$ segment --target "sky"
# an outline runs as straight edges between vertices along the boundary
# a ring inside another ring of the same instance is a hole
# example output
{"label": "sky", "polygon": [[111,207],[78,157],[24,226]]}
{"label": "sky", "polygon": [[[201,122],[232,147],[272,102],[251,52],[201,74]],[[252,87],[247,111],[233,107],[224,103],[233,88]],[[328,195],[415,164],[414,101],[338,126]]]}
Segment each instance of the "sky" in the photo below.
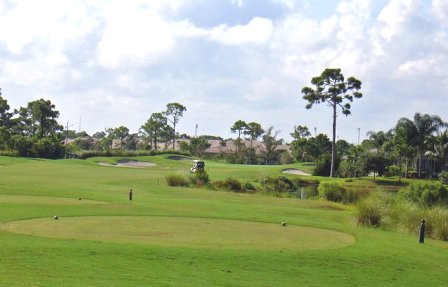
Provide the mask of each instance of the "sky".
{"label": "sky", "polygon": [[412,118],[416,112],[438,115],[448,122],[448,0],[253,0],[95,0],[0,0],[0,87],[11,108],[19,108],[31,101],[43,98],[52,102],[60,113],[59,122],[76,130],[80,128],[91,134],[109,128],[125,126],[135,133],[153,113],[164,111],[167,103],[178,102],[187,108],[177,127],[178,132],[194,135],[196,124],[198,135],[216,135],[224,138],[235,137],[229,130],[236,120],[259,123],[265,128],[272,126],[279,132],[278,137],[288,141],[295,125],[305,125],[313,132],[326,133],[331,139],[332,111],[326,104],[315,105],[307,111],[301,88],[311,85],[311,79],[327,68],[340,68],[346,78],[353,76],[361,81],[363,97],[352,102],[351,116],[339,115],[337,119],[338,138],[354,143],[365,138],[368,131],[390,130],[401,117]]}

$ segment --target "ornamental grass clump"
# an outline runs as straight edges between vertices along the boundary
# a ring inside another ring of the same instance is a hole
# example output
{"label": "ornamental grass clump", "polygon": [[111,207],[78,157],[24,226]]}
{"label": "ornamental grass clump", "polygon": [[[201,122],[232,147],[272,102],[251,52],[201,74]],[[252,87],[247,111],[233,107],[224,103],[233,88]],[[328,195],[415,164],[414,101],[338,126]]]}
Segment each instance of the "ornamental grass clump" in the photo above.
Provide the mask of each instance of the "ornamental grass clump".
{"label": "ornamental grass clump", "polygon": [[186,178],[180,175],[176,174],[171,174],[164,177],[168,185],[171,186],[189,187],[189,182],[188,178]]}
{"label": "ornamental grass clump", "polygon": [[195,172],[195,174],[189,178],[191,184],[196,186],[199,187],[206,185],[210,182],[210,179],[208,174],[204,169],[203,171],[199,171]]}
{"label": "ornamental grass clump", "polygon": [[418,236],[421,220],[425,218],[426,224],[426,237],[435,239],[448,241],[448,209],[442,206],[424,207],[416,203],[407,200],[403,197],[393,195],[389,193],[381,192],[373,192],[370,196],[362,200],[357,203],[357,219],[359,225],[384,228],[384,229],[393,230],[402,233]]}

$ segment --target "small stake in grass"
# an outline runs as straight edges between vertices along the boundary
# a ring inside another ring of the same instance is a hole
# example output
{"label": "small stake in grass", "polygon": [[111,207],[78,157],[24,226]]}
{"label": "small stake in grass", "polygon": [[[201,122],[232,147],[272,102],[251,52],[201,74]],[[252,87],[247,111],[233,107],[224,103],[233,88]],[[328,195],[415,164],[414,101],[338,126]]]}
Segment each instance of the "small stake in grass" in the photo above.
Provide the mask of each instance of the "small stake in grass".
{"label": "small stake in grass", "polygon": [[419,243],[424,243],[425,231],[425,219],[422,219],[421,222],[420,230],[419,235]]}
{"label": "small stake in grass", "polygon": [[130,189],[129,194],[129,200],[132,201],[133,196],[132,189]]}

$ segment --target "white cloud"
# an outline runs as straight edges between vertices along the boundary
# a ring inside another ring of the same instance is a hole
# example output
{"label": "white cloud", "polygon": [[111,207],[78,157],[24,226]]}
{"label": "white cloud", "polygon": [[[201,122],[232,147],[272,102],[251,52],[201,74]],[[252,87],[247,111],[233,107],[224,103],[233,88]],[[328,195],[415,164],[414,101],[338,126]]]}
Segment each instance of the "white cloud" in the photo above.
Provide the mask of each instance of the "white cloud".
{"label": "white cloud", "polygon": [[228,45],[260,44],[265,44],[271,35],[273,29],[273,25],[272,20],[263,18],[255,17],[246,25],[240,25],[229,27],[226,25],[221,25],[212,29],[211,32],[210,38],[215,41]]}
{"label": "white cloud", "polygon": [[115,68],[126,62],[132,61],[138,63],[155,61],[155,59],[173,46],[174,40],[168,32],[169,27],[161,17],[155,11],[135,6],[125,2],[115,2],[106,8],[104,16],[105,22],[105,29],[97,48],[99,63],[107,67]]}
{"label": "white cloud", "polygon": [[433,12],[432,10],[433,13],[440,22],[444,23],[444,25],[448,25],[448,2],[445,0],[432,0]]}
{"label": "white cloud", "polygon": [[87,15],[87,10],[85,6],[82,2],[74,0],[61,1],[53,0],[31,1],[25,0],[23,1],[13,1],[12,9],[0,15],[0,41],[4,42],[12,53],[21,54],[24,48],[28,45],[37,45],[56,50],[62,50],[68,41],[81,37],[93,30],[96,25],[95,21]]}
{"label": "white cloud", "polygon": [[418,13],[418,0],[391,0],[381,11],[377,18],[379,22],[383,23],[381,34],[385,40],[390,41],[392,37],[400,34],[403,30],[403,25],[411,15],[413,13]]}
{"label": "white cloud", "polygon": [[243,4],[243,0],[231,0],[231,3],[237,5],[238,7],[242,7],[244,3]]}
{"label": "white cloud", "polygon": [[[179,127],[194,131],[194,124],[199,123],[201,132],[230,136],[228,129],[235,120],[257,121],[284,131],[280,137],[287,137],[294,124],[303,124],[330,132],[331,118],[324,105],[307,112],[299,90],[327,67],[340,67],[346,76],[355,76],[363,82],[364,98],[353,103],[353,116],[341,120],[338,126],[341,136],[356,136],[358,127],[365,131],[391,128],[399,117],[410,116],[417,111],[443,115],[448,108],[445,98],[448,91],[448,39],[447,24],[448,4],[443,0],[381,0],[345,0],[332,5],[302,0],[264,0],[279,5],[275,18],[256,10],[248,11],[256,5],[241,0],[220,2],[219,7],[239,12],[215,24],[202,27],[198,24],[207,11],[195,11],[199,0],[171,0],[167,1],[135,0],[130,1],[104,0],[91,1],[15,0],[12,5],[0,5],[0,84],[4,95],[15,103],[25,103],[37,95],[54,100],[61,113],[61,121],[76,121],[82,115],[84,127],[90,131],[118,125],[127,125],[134,131],[154,112],[162,110],[169,101],[178,101],[189,108]],[[429,94],[432,102],[422,104]],[[226,115],[224,121],[222,115],[224,108]],[[244,23],[235,26],[227,23]]]}
{"label": "white cloud", "polygon": [[276,4],[280,4],[285,6],[289,8],[290,9],[294,9],[296,7],[297,3],[296,2],[298,1],[292,0],[272,0],[272,2]]}

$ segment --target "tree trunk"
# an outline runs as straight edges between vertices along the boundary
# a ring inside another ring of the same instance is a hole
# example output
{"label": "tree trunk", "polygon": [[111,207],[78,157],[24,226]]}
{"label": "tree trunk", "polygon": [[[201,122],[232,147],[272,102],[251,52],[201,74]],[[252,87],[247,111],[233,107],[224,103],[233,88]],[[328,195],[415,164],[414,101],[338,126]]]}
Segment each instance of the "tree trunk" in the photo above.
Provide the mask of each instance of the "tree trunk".
{"label": "tree trunk", "polygon": [[418,168],[418,178],[421,178],[422,161],[422,156],[420,152],[418,159],[417,158]]}
{"label": "tree trunk", "polygon": [[330,177],[334,177],[335,175],[336,154],[336,119],[337,115],[336,104],[335,102],[333,105],[333,127],[332,146],[332,153],[331,164]]}
{"label": "tree trunk", "polygon": [[408,176],[409,172],[409,167],[408,160],[409,162],[408,157],[406,157],[405,164],[405,178],[406,178],[410,177]]}
{"label": "tree trunk", "polygon": [[399,156],[398,164],[399,168],[399,182],[401,182],[402,176],[402,158],[403,157]]}
{"label": "tree trunk", "polygon": [[173,151],[175,150],[176,134],[175,130],[176,126],[174,119],[173,122]]}

